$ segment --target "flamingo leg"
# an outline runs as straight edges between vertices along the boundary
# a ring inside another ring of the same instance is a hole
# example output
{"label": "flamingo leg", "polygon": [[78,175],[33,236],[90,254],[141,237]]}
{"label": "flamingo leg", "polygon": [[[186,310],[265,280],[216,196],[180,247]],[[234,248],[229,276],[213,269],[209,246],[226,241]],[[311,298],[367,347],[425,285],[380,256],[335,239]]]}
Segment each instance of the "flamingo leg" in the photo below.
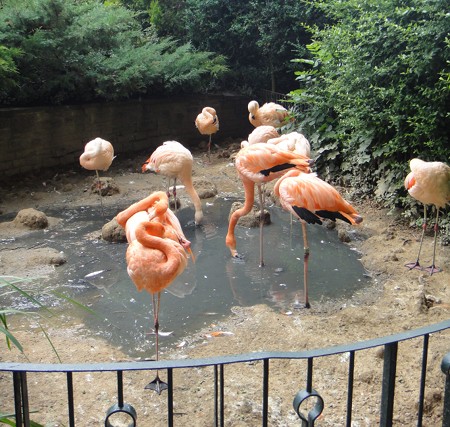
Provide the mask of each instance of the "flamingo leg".
{"label": "flamingo leg", "polygon": [[264,255],[263,251],[264,241],[263,237],[264,217],[264,207],[265,203],[264,196],[264,184],[258,184],[258,188],[260,205],[260,221],[259,225],[260,237],[260,267],[264,267]]}
{"label": "flamingo leg", "polygon": [[417,269],[422,270],[422,268],[420,265],[419,260],[423,242],[425,232],[427,225],[427,209],[425,205],[424,206],[424,217],[422,227],[422,231],[417,258],[415,262],[411,262],[404,265],[411,270],[413,269]]}
{"label": "flamingo leg", "polygon": [[210,133],[209,137],[208,148],[208,161],[210,164],[211,160],[211,153],[210,155],[211,149],[211,144],[212,136]]}
{"label": "flamingo leg", "polygon": [[430,277],[433,273],[437,273],[442,271],[440,267],[435,266],[435,257],[436,251],[437,237],[437,233],[439,228],[438,226],[439,212],[439,208],[435,208],[437,209],[435,225],[434,226],[434,245],[433,252],[432,265],[428,267],[424,268],[424,270],[430,273]]}
{"label": "flamingo leg", "polygon": [[[152,294],[153,318],[154,322],[155,340],[156,362],[159,360],[159,321],[158,317],[160,304],[160,292],[157,292],[158,295]],[[168,387],[167,383],[161,380],[159,376],[159,371],[157,370],[155,379],[148,384],[145,388],[151,390],[156,391],[160,395],[162,391],[166,390]]]}
{"label": "flamingo leg", "polygon": [[308,289],[308,263],[310,251],[309,248],[307,234],[307,229],[305,221],[301,221],[303,238],[304,246],[304,296],[305,302],[304,307],[306,308],[310,308]]}
{"label": "flamingo leg", "polygon": [[95,170],[97,178],[97,182],[98,190],[100,198],[101,206],[101,212],[102,218],[104,217],[104,213],[102,197],[102,192],[100,176],[99,175],[98,170]]}
{"label": "flamingo leg", "polygon": [[173,192],[174,200],[174,206],[175,214],[177,214],[177,200],[176,183],[176,177],[174,180]]}

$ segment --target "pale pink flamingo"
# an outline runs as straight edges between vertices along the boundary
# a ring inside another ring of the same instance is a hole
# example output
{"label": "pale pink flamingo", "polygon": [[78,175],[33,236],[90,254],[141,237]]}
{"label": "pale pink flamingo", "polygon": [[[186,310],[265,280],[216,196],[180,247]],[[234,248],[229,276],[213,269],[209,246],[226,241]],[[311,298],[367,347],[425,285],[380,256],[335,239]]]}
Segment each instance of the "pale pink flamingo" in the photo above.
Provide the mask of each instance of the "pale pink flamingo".
{"label": "pale pink flamingo", "polygon": [[241,148],[258,143],[265,143],[272,139],[278,138],[279,134],[276,128],[272,126],[266,125],[262,125],[255,128],[248,136],[248,141],[241,141]]}
{"label": "pale pink flamingo", "polygon": [[289,132],[291,133],[284,134],[278,137],[270,138],[266,143],[277,145],[281,149],[288,151],[292,151],[305,156],[310,157],[311,155],[311,149],[310,144],[306,137],[302,134],[297,132]]}
{"label": "pale pink flamingo", "polygon": [[[404,184],[410,195],[424,205],[424,217],[422,227],[422,233],[420,241],[419,250],[416,261],[405,265],[410,269],[423,269],[429,272],[431,276],[434,272],[441,272],[440,268],[435,266],[435,259],[439,214],[440,208],[444,208],[450,201],[450,167],[446,164],[442,162],[428,162],[415,158],[410,161],[410,167],[411,171],[405,179]],[[432,263],[429,267],[423,268],[420,266],[419,259],[425,232],[427,225],[427,205],[434,205],[436,209],[436,216],[434,228],[434,243]]]}
{"label": "pale pink flamingo", "polygon": [[170,186],[170,179],[174,179],[173,193],[175,200],[175,210],[177,205],[176,192],[176,182],[178,178],[182,182],[194,205],[195,211],[195,223],[200,225],[203,219],[203,213],[201,201],[194,187],[192,179],[193,157],[190,151],[180,143],[176,141],[166,141],[154,151],[147,161],[142,166],[142,172],[150,171],[161,174],[168,177]]}
{"label": "pale pink flamingo", "polygon": [[252,125],[256,127],[263,125],[269,125],[274,127],[279,128],[284,125],[289,121],[289,113],[286,108],[278,104],[271,102],[263,104],[260,108],[258,101],[253,100],[248,103],[249,120]]}
{"label": "pale pink flamingo", "polygon": [[102,212],[103,213],[102,193],[100,177],[98,172],[99,170],[104,171],[108,170],[114,158],[114,150],[111,143],[101,138],[98,137],[86,143],[84,150],[79,159],[80,165],[87,170],[95,170],[97,178],[98,189],[100,197]]}
{"label": "pale pink flamingo", "polygon": [[208,150],[208,160],[210,161],[211,140],[212,134],[216,133],[219,129],[219,119],[215,109],[211,107],[204,107],[201,113],[196,117],[195,124],[196,127],[202,135],[209,135]]}

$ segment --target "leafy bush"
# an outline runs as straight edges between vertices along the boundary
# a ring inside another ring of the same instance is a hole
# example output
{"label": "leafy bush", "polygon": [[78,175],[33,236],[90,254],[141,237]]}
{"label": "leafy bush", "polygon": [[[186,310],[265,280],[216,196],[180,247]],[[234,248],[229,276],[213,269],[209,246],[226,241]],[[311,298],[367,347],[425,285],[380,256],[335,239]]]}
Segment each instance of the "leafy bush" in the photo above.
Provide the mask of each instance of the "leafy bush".
{"label": "leafy bush", "polygon": [[132,11],[117,5],[106,6],[97,0],[7,0],[0,10],[0,43],[16,54],[20,51],[22,55],[14,58],[17,73],[14,77],[15,85],[4,92],[0,101],[4,104],[61,103],[87,101],[100,99],[113,100],[144,94],[199,89],[201,76],[226,72],[223,57],[217,57],[207,52],[197,52],[188,44],[180,46],[171,38],[159,39],[149,30],[143,32]]}
{"label": "leafy bush", "polygon": [[409,170],[408,160],[415,157],[447,162],[450,154],[448,142],[449,130],[449,68],[450,53],[448,35],[450,20],[445,0],[424,1],[420,0],[399,1],[385,0],[377,1],[341,0],[314,3],[330,20],[331,24],[322,28],[312,27],[313,41],[308,47],[309,57],[295,60],[299,67],[297,74],[301,89],[291,92],[291,100],[299,112],[300,127],[310,138],[314,149],[319,155],[318,165],[324,175],[337,176],[344,182],[353,184],[363,194],[376,197],[390,207],[418,204],[405,194],[403,180]]}

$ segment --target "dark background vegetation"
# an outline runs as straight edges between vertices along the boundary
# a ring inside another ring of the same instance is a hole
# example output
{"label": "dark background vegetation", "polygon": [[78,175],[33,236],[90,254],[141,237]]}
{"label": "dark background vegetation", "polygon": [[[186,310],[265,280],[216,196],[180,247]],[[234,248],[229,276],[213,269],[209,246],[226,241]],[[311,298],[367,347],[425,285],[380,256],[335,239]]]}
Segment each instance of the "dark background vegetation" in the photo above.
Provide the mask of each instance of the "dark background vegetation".
{"label": "dark background vegetation", "polygon": [[[421,207],[409,197],[403,187],[403,180],[408,171],[408,160],[414,157],[447,162],[449,158],[450,20],[447,0],[341,0],[313,1],[291,0],[242,1],[202,0],[4,0],[0,2],[0,103],[3,107],[98,102],[185,93],[234,93],[256,98],[262,89],[281,93],[296,117],[293,127],[282,131],[299,130],[309,138],[317,158],[318,169],[323,178],[355,188],[359,196],[382,201],[387,207],[404,209],[404,215],[412,221],[421,216]],[[448,211],[444,226],[450,235]]]}

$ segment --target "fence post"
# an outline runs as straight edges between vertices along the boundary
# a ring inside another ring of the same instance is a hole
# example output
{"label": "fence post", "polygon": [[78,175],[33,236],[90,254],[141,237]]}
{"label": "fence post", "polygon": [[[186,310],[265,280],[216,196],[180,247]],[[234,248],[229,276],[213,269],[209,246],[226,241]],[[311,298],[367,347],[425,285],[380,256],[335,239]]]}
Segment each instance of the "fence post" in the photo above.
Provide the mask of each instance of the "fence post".
{"label": "fence post", "polygon": [[384,362],[382,386],[380,423],[380,427],[392,427],[393,409],[394,404],[395,386],[397,359],[398,342],[394,342],[385,345],[384,350]]}
{"label": "fence post", "polygon": [[441,364],[441,370],[446,376],[445,380],[444,399],[443,414],[443,418],[442,427],[450,427],[450,353],[447,353],[444,357]]}

